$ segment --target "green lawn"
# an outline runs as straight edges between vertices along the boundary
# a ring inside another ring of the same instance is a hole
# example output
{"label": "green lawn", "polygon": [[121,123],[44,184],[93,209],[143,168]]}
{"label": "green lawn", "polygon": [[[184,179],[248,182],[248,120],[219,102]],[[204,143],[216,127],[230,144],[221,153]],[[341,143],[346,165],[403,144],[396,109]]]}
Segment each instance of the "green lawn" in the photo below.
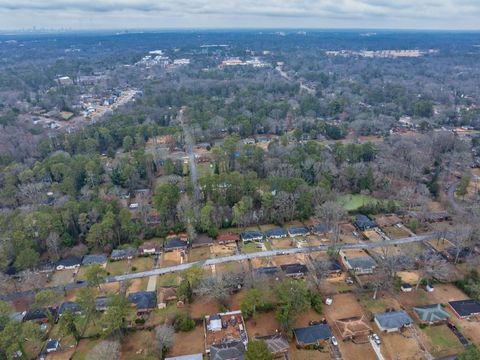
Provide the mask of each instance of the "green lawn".
{"label": "green lawn", "polygon": [[124,274],[127,270],[128,268],[128,264],[126,260],[121,260],[119,261],[109,261],[106,268],[107,272],[111,275],[120,275]]}
{"label": "green lawn", "polygon": [[448,354],[453,354],[457,352],[460,352],[463,348],[461,344],[454,334],[450,331],[446,325],[439,326],[433,326],[427,327],[422,330],[428,337],[431,343],[431,347],[430,352],[436,357],[441,356],[445,356]]}
{"label": "green lawn", "polygon": [[351,195],[344,195],[340,197],[339,196],[338,203],[342,205],[346,211],[353,211],[358,209],[364,205],[377,202],[378,200],[371,196],[367,195],[353,194],[349,194]]}
{"label": "green lawn", "polygon": [[242,246],[242,250],[240,250],[244,253],[251,253],[260,252],[263,250],[259,247],[256,246],[260,246],[260,244],[252,242],[248,242],[250,243],[244,244]]}
{"label": "green lawn", "polygon": [[181,279],[179,275],[174,273],[168,273],[170,274],[165,274],[158,277],[157,284],[157,286],[170,286],[177,285],[180,283],[180,279]]}

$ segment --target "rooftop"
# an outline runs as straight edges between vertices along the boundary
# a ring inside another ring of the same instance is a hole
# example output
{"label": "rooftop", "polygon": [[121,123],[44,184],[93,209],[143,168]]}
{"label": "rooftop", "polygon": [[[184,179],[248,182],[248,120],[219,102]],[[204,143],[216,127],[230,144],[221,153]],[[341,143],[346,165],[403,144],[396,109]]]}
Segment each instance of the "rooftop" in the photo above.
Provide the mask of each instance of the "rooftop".
{"label": "rooftop", "polygon": [[449,302],[449,304],[456,313],[461,317],[468,317],[473,315],[480,314],[480,302],[476,300],[472,299],[471,299],[466,300],[453,301]]}
{"label": "rooftop", "polygon": [[387,312],[383,313],[375,314],[375,318],[378,323],[384,329],[398,329],[405,326],[412,324],[413,322],[409,315],[404,311],[393,311],[391,312]]}
{"label": "rooftop", "polygon": [[94,254],[92,255],[85,255],[82,261],[82,265],[86,265],[97,264],[101,265],[106,263],[107,261],[107,256],[103,254]]}
{"label": "rooftop", "polygon": [[178,238],[173,238],[171,239],[167,239],[164,244],[164,249],[166,250],[173,249],[186,248],[188,244],[186,240],[182,240]]}
{"label": "rooftop", "polygon": [[234,342],[223,343],[210,346],[210,355],[209,360],[244,360],[245,347],[244,343],[240,341],[232,341]]}
{"label": "rooftop", "polygon": [[255,336],[255,340],[261,340],[266,342],[268,348],[272,354],[280,354],[280,353],[288,351],[289,345],[288,340],[284,335],[276,333],[276,334],[266,336],[256,337]]}
{"label": "rooftop", "polygon": [[265,236],[268,237],[286,237],[288,234],[286,230],[282,228],[275,228],[265,231]]}
{"label": "rooftop", "polygon": [[430,305],[419,307],[414,307],[413,310],[418,317],[422,322],[434,323],[435,322],[443,321],[449,318],[450,316],[447,311],[444,310],[441,304],[433,304],[435,305]]}
{"label": "rooftop", "polygon": [[301,345],[310,345],[318,343],[319,341],[326,340],[332,337],[331,331],[328,325],[324,324],[317,324],[319,325],[308,326],[310,327],[296,328],[292,330],[295,336],[297,343]]}
{"label": "rooftop", "polygon": [[207,352],[210,346],[239,341],[246,344],[248,340],[247,334],[241,311],[230,311],[232,312],[221,313],[210,315],[205,317],[205,331],[206,337],[205,339]]}
{"label": "rooftop", "polygon": [[306,265],[298,263],[294,263],[292,264],[288,264],[280,265],[280,267],[284,273],[288,275],[291,274],[300,274],[298,273],[304,274],[308,272]]}
{"label": "rooftop", "polygon": [[139,291],[141,292],[136,292],[128,294],[128,301],[133,304],[134,304],[138,312],[139,311],[146,310],[150,310],[156,307],[157,302],[156,293],[153,291]]}

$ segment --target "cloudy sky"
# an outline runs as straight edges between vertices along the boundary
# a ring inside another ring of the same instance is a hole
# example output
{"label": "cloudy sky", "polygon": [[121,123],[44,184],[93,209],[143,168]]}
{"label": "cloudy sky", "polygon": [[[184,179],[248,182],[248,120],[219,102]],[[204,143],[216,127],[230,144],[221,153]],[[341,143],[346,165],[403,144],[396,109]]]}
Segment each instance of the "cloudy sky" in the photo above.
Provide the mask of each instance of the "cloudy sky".
{"label": "cloudy sky", "polygon": [[176,28],[364,28],[460,29],[480,29],[480,0],[261,0],[73,0],[0,0],[0,29],[44,28],[99,29],[151,29]]}

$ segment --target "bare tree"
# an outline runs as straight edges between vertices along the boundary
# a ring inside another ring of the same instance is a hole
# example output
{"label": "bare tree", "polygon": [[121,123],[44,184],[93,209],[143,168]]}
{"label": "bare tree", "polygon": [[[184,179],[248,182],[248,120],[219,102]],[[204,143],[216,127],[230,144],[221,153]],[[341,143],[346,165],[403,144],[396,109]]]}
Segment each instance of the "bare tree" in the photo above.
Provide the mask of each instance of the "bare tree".
{"label": "bare tree", "polygon": [[441,280],[447,280],[449,276],[449,269],[448,264],[444,258],[440,254],[436,253],[431,250],[424,250],[418,257],[418,261],[417,261],[419,268],[420,276],[415,289],[418,289],[420,282],[424,279],[428,281],[434,278]]}
{"label": "bare tree", "polygon": [[55,232],[51,232],[47,237],[46,240],[46,244],[48,253],[50,258],[54,261],[58,260],[60,257],[59,251],[60,249],[60,239],[59,235]]}
{"label": "bare tree", "polygon": [[155,337],[160,354],[160,358],[163,358],[164,355],[173,344],[174,336],[175,332],[173,327],[169,325],[160,325],[155,328]]}
{"label": "bare tree", "polygon": [[322,222],[324,222],[328,228],[332,230],[333,234],[333,245],[335,246],[338,242],[340,232],[340,228],[339,223],[346,215],[346,211],[341,205],[334,201],[327,201],[320,206],[316,208],[315,213],[315,218]]}
{"label": "bare tree", "polygon": [[454,261],[455,265],[458,262],[460,255],[465,248],[472,244],[472,235],[473,233],[471,227],[465,224],[459,224],[452,229],[449,233],[448,240],[452,244],[453,248],[454,256]]}
{"label": "bare tree", "polygon": [[104,340],[97,344],[90,350],[86,356],[86,360],[116,360],[120,359],[121,353],[121,345],[119,341],[108,340]]}

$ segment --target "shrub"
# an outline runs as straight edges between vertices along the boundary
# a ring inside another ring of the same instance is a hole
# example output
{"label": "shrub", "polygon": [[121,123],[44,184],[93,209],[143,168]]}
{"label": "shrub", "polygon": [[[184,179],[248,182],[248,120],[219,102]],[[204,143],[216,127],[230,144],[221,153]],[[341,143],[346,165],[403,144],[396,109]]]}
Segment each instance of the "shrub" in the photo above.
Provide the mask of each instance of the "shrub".
{"label": "shrub", "polygon": [[193,330],[195,327],[195,321],[186,314],[184,313],[178,313],[175,318],[174,323],[174,327],[176,331],[180,331],[187,332]]}

